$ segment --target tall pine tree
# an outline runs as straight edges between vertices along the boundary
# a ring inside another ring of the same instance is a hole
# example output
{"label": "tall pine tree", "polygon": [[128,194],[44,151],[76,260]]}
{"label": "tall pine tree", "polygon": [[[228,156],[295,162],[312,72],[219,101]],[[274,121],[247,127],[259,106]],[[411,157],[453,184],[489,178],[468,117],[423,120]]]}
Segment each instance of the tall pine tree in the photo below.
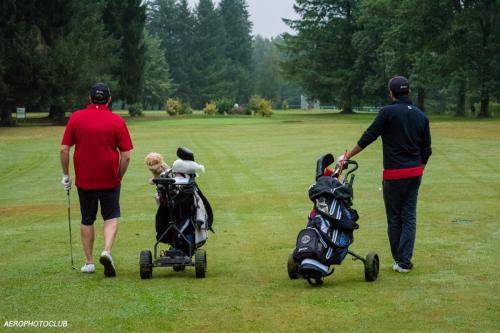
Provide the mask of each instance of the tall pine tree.
{"label": "tall pine tree", "polygon": [[251,74],[253,69],[252,54],[252,25],[249,19],[246,0],[221,0],[219,6],[220,11],[225,32],[224,52],[228,62],[228,67],[226,80],[233,83],[228,97],[235,98],[237,102],[242,103],[247,102],[252,92],[252,78]]}
{"label": "tall pine tree", "polygon": [[146,6],[142,0],[107,0],[103,18],[105,24],[108,30],[115,38],[121,42],[121,56],[119,65],[115,72],[118,78],[118,88],[115,96],[128,103],[135,103],[142,100],[142,95],[144,80],[145,49],[144,38],[144,30],[146,18]]}
{"label": "tall pine tree", "polygon": [[325,102],[335,101],[339,104],[344,113],[352,113],[352,106],[360,92],[358,75],[354,71],[354,65],[357,54],[352,42],[352,38],[357,29],[355,21],[359,0],[296,0],[295,9],[300,18],[296,20],[286,20],[287,24],[296,31],[297,35],[285,34],[284,38],[287,60],[283,67],[289,77],[300,82],[309,97],[318,99]]}
{"label": "tall pine tree", "polygon": [[225,97],[229,93],[230,83],[225,80],[225,75],[227,71],[227,63],[223,52],[221,52],[224,41],[224,31],[219,13],[215,9],[212,0],[200,0],[196,8],[196,20],[194,30],[193,69],[192,86],[193,90],[192,103],[193,107],[198,108],[202,108],[204,104],[213,100]]}
{"label": "tall pine tree", "polygon": [[280,53],[275,41],[262,38],[261,36],[257,36],[254,40],[254,57],[255,69],[254,73],[255,93],[263,97],[272,101],[275,106],[281,107],[281,94],[284,84],[280,66]]}
{"label": "tall pine tree", "polygon": [[161,49],[159,37],[146,33],[145,36],[146,52],[144,72],[144,81],[143,104],[145,108],[154,108],[163,109],[166,100],[171,90],[171,79],[168,65],[165,58],[163,50]]}
{"label": "tall pine tree", "polygon": [[150,2],[150,18],[148,24],[148,29],[153,35],[157,35],[160,39],[162,48],[164,50],[167,62],[170,68],[173,88],[173,94],[185,102],[191,102],[192,94],[193,54],[193,37],[194,17],[190,10],[186,0],[181,0],[179,3],[174,0],[155,0]]}
{"label": "tall pine tree", "polygon": [[111,50],[117,46],[106,34],[98,16],[100,7],[90,0],[56,0],[48,2],[31,0],[2,2],[0,21],[0,49],[0,60],[2,71],[0,82],[0,103],[2,110],[2,122],[7,125],[11,123],[10,114],[15,106],[24,106],[31,108],[50,107],[50,118],[63,122],[65,111],[71,111],[85,103],[89,87],[97,80],[109,78],[109,68],[115,57],[110,57]]}

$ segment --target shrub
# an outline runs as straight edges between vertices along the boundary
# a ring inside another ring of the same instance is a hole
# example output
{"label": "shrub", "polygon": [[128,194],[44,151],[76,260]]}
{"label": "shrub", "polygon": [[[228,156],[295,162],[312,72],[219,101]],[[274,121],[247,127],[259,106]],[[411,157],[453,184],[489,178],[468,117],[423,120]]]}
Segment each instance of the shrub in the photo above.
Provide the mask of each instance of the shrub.
{"label": "shrub", "polygon": [[206,105],[203,111],[205,115],[213,115],[218,112],[217,105],[213,102],[209,102],[211,103],[206,103]]}
{"label": "shrub", "polygon": [[496,116],[500,115],[500,103],[489,102],[489,111],[491,116]]}
{"label": "shrub", "polygon": [[182,108],[182,104],[180,100],[176,99],[168,98],[165,104],[165,109],[167,113],[171,116],[174,116],[179,115]]}
{"label": "shrub", "polygon": [[232,112],[233,107],[234,103],[234,100],[229,98],[223,98],[216,100],[215,103],[220,114],[231,114]]}
{"label": "shrub", "polygon": [[130,105],[128,109],[129,115],[132,117],[139,117],[143,115],[143,108],[142,104],[138,103],[137,103]]}
{"label": "shrub", "polygon": [[251,112],[251,113],[255,115],[259,114],[263,116],[271,116],[272,114],[272,106],[271,102],[257,95],[255,95],[251,97],[248,108]]}
{"label": "shrub", "polygon": [[180,114],[192,114],[193,112],[193,111],[189,103],[182,103],[181,105]]}
{"label": "shrub", "polygon": [[262,98],[259,96],[255,95],[250,98],[249,103],[247,107],[247,110],[249,110],[251,114],[255,114],[258,112],[259,106],[259,100]]}

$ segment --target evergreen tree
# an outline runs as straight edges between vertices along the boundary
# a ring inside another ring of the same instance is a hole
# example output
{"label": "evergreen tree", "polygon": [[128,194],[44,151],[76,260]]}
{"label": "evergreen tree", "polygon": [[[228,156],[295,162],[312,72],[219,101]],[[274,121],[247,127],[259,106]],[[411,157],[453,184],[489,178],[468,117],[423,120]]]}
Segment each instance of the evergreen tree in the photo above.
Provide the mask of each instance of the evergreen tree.
{"label": "evergreen tree", "polygon": [[115,96],[131,104],[136,102],[142,100],[141,94],[143,90],[144,78],[145,49],[144,40],[144,31],[146,16],[146,6],[142,0],[106,0],[106,8],[103,15],[104,22],[108,30],[115,38],[121,42],[121,58],[116,73],[118,80],[118,90]]}
{"label": "evergreen tree", "polygon": [[296,20],[284,20],[290,27],[297,31],[297,35],[284,34],[284,40],[287,59],[283,68],[288,77],[298,81],[310,98],[318,99],[325,102],[335,101],[339,103],[344,113],[352,113],[352,103],[360,98],[359,84],[361,75],[355,72],[355,60],[357,56],[352,40],[354,33],[358,30],[354,19],[357,13],[359,1],[347,0],[297,0],[294,8],[301,19]]}
{"label": "evergreen tree", "polygon": [[274,41],[262,38],[261,36],[257,36],[254,41],[254,56],[255,72],[254,70],[255,93],[267,99],[272,101],[275,106],[281,107],[282,97],[281,95],[284,83],[280,67],[280,56],[278,48]]}
{"label": "evergreen tree", "polygon": [[155,0],[150,3],[150,19],[148,25],[148,29],[153,35],[157,35],[160,39],[171,73],[173,89],[173,94],[185,102],[191,102],[192,93],[193,53],[193,35],[194,19],[186,0],[182,0],[178,3],[174,0]]}
{"label": "evergreen tree", "polygon": [[471,88],[476,91],[480,101],[480,106],[478,117],[490,117],[489,107],[490,97],[496,95],[500,94],[500,62],[497,55],[500,54],[500,1],[496,0],[466,0],[464,1],[454,1],[456,8],[460,6],[463,12],[459,22],[466,25],[468,30],[464,31],[464,37],[462,45],[464,49],[460,52],[465,55],[470,84]]}
{"label": "evergreen tree", "polygon": [[[65,112],[72,111],[86,103],[91,85],[98,81],[103,81],[112,84],[111,69],[115,60],[112,55],[118,46],[117,42],[107,34],[96,9],[95,2],[91,0],[71,1],[71,7],[67,10],[71,10],[72,14],[68,14],[71,19],[63,30],[56,22],[50,24],[56,32],[52,37],[47,38],[51,43],[48,56],[47,79],[46,89],[42,93],[42,100],[47,100],[50,106],[50,116],[59,121],[63,121]],[[43,17],[55,16],[47,13]],[[62,13],[53,9],[53,12]],[[63,0],[60,3],[68,2]]]}
{"label": "evergreen tree", "polygon": [[228,67],[226,81],[233,83],[230,93],[227,97],[234,98],[239,103],[248,101],[252,91],[251,73],[253,69],[252,56],[252,36],[251,38],[252,25],[249,19],[249,14],[247,8],[247,4],[245,0],[221,0],[219,6],[220,11],[225,32],[224,52],[228,62]]}
{"label": "evergreen tree", "polygon": [[163,109],[164,104],[171,90],[171,82],[169,68],[165,58],[164,53],[160,45],[159,37],[153,36],[146,32],[145,35],[145,42],[146,48],[144,72],[144,80],[143,103],[144,107]]}
{"label": "evergreen tree", "polygon": [[226,60],[222,51],[224,43],[224,31],[219,13],[215,9],[212,0],[200,0],[196,8],[196,21],[194,31],[193,69],[192,84],[193,91],[192,102],[193,107],[198,108],[203,108],[206,103],[227,96],[230,88],[230,82],[226,81],[225,77],[227,69]]}
{"label": "evergreen tree", "polygon": [[1,50],[0,54],[3,71],[0,87],[0,104],[2,108],[2,118],[6,124],[10,123],[10,114],[15,106],[33,107],[34,105],[50,107],[50,117],[58,121],[63,121],[65,111],[71,111],[85,102],[89,87],[99,78],[107,78],[109,64],[113,61],[113,57],[108,57],[109,49],[117,46],[108,40],[98,17],[95,2],[88,0],[78,1],[56,0],[48,2],[34,1],[16,1],[11,3],[7,2],[2,3],[1,15],[6,15],[0,21],[1,39]]}
{"label": "evergreen tree", "polygon": [[39,99],[41,86],[43,85],[42,73],[46,49],[41,42],[42,37],[40,29],[36,25],[36,14],[33,1],[24,1],[6,0],[1,2],[0,13],[0,106],[1,114],[0,125],[5,126],[15,125],[12,116],[16,106],[23,106],[30,101]]}

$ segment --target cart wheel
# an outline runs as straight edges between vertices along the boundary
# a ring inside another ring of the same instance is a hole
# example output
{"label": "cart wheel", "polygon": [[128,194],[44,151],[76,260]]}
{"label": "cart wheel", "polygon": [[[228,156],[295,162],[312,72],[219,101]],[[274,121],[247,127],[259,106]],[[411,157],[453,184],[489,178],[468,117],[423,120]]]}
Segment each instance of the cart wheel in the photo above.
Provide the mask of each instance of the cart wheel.
{"label": "cart wheel", "polygon": [[365,263],[365,280],[369,282],[375,281],[377,279],[379,271],[379,258],[377,254],[372,252],[371,252],[366,256]]}
{"label": "cart wheel", "polygon": [[312,286],[315,287],[320,287],[322,286],[324,282],[322,278],[307,278],[308,283]]}
{"label": "cart wheel", "polygon": [[206,252],[202,249],[198,249],[195,253],[195,268],[196,278],[204,278],[206,274],[207,264]]}
{"label": "cart wheel", "polygon": [[173,266],[173,270],[176,272],[184,271],[185,270],[185,266],[180,264],[174,264]]}
{"label": "cart wheel", "polygon": [[288,275],[290,279],[298,279],[299,275],[298,274],[298,267],[299,267],[298,263],[296,263],[293,257],[293,253],[292,252],[289,256],[287,265]]}
{"label": "cart wheel", "polygon": [[152,276],[152,271],[153,267],[152,260],[152,256],[151,251],[147,250],[144,250],[140,252],[140,275],[141,279],[150,279]]}

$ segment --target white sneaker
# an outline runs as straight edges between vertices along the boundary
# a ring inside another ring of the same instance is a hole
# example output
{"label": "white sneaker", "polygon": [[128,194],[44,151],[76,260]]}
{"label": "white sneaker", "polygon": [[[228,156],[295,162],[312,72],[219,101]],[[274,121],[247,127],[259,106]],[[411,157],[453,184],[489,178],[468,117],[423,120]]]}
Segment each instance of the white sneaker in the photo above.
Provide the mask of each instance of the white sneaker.
{"label": "white sneaker", "polygon": [[392,265],[393,271],[401,273],[406,273],[410,272],[410,269],[408,269],[400,267],[398,263],[396,262]]}
{"label": "white sneaker", "polygon": [[115,268],[111,254],[107,251],[104,250],[101,254],[99,261],[104,267],[104,275],[107,277],[112,277],[116,276],[116,272]]}
{"label": "white sneaker", "polygon": [[81,267],[81,272],[84,273],[94,273],[95,271],[95,265],[92,263],[86,263],[85,265]]}

